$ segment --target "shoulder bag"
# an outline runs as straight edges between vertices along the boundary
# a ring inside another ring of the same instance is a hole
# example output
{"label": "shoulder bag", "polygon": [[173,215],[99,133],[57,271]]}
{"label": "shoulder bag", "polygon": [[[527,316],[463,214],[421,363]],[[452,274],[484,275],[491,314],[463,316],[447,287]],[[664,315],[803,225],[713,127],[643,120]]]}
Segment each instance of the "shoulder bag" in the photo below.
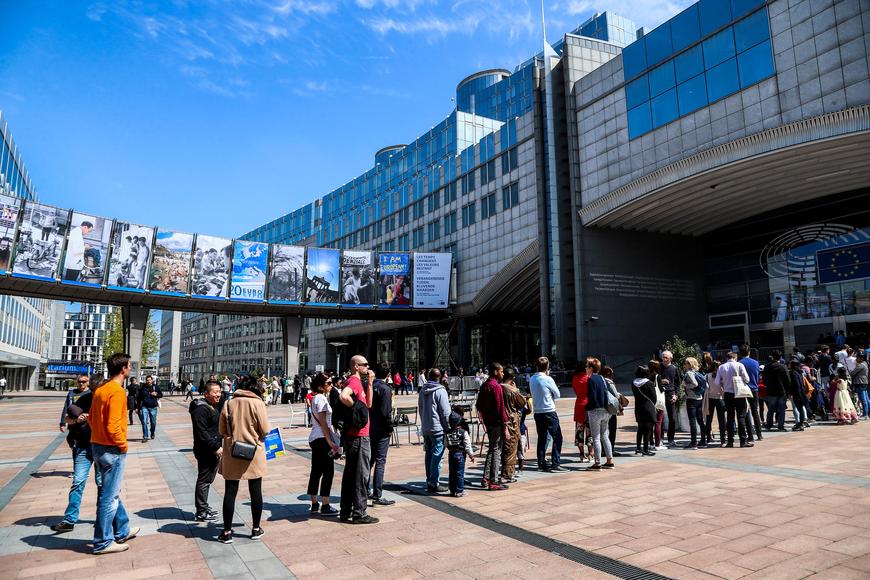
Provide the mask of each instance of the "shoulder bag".
{"label": "shoulder bag", "polygon": [[732,380],[734,393],[734,398],[752,398],[753,396],[752,391],[739,375],[735,375]]}
{"label": "shoulder bag", "polygon": [[[237,441],[233,440],[231,448],[231,455],[233,458],[250,461],[254,459],[257,447],[257,445],[241,441]],[[234,429],[233,429],[231,413],[230,414],[231,404],[227,402],[227,416],[230,427],[230,435],[232,439]]]}
{"label": "shoulder bag", "polygon": [[664,393],[659,384],[657,375],[654,385],[656,394],[655,409],[658,411],[664,411],[666,406],[665,398]]}

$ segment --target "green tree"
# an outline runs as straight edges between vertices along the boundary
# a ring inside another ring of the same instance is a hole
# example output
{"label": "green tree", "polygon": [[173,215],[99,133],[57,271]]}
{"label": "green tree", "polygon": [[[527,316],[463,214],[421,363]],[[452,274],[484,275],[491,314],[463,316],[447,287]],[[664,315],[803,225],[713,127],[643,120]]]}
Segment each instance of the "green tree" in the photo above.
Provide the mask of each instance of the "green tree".
{"label": "green tree", "polygon": [[[106,359],[113,354],[124,351],[124,337],[123,316],[120,308],[115,308],[109,318],[108,325],[108,330],[104,342],[103,354]],[[148,318],[143,338],[141,359],[144,363],[149,361],[158,354],[159,346],[159,337],[150,317]]]}
{"label": "green tree", "polygon": [[702,362],[702,352],[696,344],[690,344],[681,337],[675,335],[663,344],[663,350],[670,350],[673,355],[673,362],[680,371],[682,372],[686,358],[693,357],[700,363]]}

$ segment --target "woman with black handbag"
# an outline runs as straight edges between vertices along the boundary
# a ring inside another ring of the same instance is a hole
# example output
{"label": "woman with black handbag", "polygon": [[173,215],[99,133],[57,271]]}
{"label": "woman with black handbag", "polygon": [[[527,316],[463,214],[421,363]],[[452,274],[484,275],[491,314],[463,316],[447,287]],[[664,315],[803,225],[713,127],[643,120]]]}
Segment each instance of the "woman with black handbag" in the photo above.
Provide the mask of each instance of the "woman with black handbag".
{"label": "woman with black handbag", "polygon": [[222,454],[219,471],[225,480],[225,490],[223,504],[224,531],[216,538],[223,543],[233,543],[232,526],[236,498],[241,480],[247,480],[251,499],[252,525],[251,540],[258,540],[265,534],[260,525],[263,504],[262,491],[262,479],[266,472],[266,456],[263,441],[270,430],[268,416],[260,384],[253,377],[247,376],[240,379],[232,400],[225,404],[219,420],[219,431],[223,438]]}

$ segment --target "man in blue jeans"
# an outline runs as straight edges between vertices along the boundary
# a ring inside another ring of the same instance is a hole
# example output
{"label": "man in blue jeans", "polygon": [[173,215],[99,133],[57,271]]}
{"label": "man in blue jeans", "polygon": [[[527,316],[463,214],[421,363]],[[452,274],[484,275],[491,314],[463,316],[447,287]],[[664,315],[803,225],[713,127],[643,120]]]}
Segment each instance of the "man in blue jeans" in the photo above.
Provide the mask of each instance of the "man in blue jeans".
{"label": "man in blue jeans", "polygon": [[154,439],[156,434],[156,428],[157,416],[159,405],[159,399],[163,397],[161,389],[154,382],[153,376],[148,375],[145,380],[145,384],[141,387],[138,397],[138,404],[140,408],[140,418],[142,423],[143,433],[143,444]]}
{"label": "man in blue jeans", "polygon": [[[533,401],[534,418],[538,435],[537,452],[538,469],[542,471],[561,471],[561,450],[563,439],[555,402],[560,398],[560,392],[555,382],[549,375],[549,358],[541,356],[537,359],[536,366],[537,372],[530,378],[530,389]],[[546,457],[547,448],[550,440],[553,442],[551,458],[551,462],[547,462]]]}
{"label": "man in blue jeans", "polygon": [[126,392],[122,385],[131,372],[130,358],[128,354],[117,353],[110,356],[107,361],[107,368],[111,378],[94,393],[88,421],[90,427],[93,459],[102,478],[102,485],[99,490],[97,502],[97,514],[94,533],[94,554],[99,555],[125,551],[129,549],[127,542],[138,534],[139,528],[130,528],[128,515],[119,497],[122,485],[127,451],[127,407]]}
{"label": "man in blue jeans", "polygon": [[[68,504],[62,521],[50,527],[55,533],[62,533],[72,531],[79,518],[80,507],[83,494],[93,462],[90,438],[90,429],[86,423],[93,396],[89,383],[93,382],[94,389],[100,384],[101,378],[95,375],[90,379],[85,375],[80,375],[77,380],[77,386],[68,393],[60,426],[60,430],[64,431],[68,426],[67,441],[72,451],[74,470],[72,483],[70,488]],[[101,485],[100,471],[96,470],[95,478],[98,491]]]}
{"label": "man in blue jeans", "polygon": [[427,376],[428,381],[418,393],[418,407],[421,423],[421,433],[424,438],[425,464],[427,491],[431,493],[447,492],[448,488],[439,484],[440,470],[445,448],[444,435],[448,427],[450,409],[447,390],[440,381],[442,375],[439,369],[432,367]]}

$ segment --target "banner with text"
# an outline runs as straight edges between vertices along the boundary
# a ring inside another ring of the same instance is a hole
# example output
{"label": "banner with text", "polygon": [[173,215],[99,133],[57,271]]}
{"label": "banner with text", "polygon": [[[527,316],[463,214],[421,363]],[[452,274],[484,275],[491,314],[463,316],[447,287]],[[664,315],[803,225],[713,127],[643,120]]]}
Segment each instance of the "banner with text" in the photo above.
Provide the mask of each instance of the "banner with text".
{"label": "banner with text", "polygon": [[439,309],[448,307],[450,281],[452,265],[452,253],[414,253],[413,307],[418,308],[428,308]]}

